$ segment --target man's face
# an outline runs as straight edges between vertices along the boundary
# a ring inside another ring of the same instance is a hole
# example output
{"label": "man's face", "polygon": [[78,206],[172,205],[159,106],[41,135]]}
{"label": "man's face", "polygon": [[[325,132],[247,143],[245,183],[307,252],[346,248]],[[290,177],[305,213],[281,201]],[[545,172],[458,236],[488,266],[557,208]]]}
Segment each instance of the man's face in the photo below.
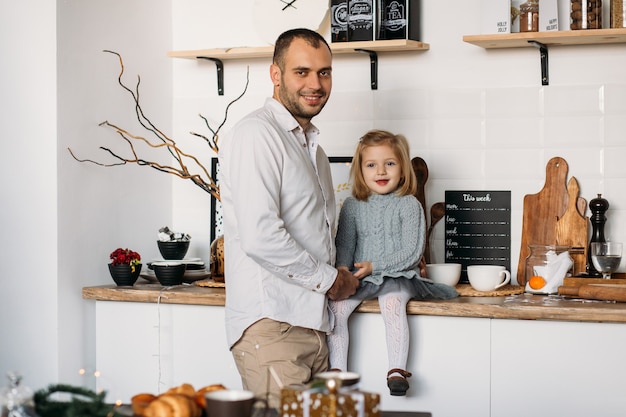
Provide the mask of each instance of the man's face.
{"label": "man's face", "polygon": [[326,46],[322,44],[316,49],[301,39],[295,39],[291,44],[285,56],[285,63],[282,71],[275,63],[271,67],[271,75],[274,86],[274,98],[281,102],[296,119],[302,127],[306,127],[310,120],[320,112],[328,100],[332,86],[332,55]]}

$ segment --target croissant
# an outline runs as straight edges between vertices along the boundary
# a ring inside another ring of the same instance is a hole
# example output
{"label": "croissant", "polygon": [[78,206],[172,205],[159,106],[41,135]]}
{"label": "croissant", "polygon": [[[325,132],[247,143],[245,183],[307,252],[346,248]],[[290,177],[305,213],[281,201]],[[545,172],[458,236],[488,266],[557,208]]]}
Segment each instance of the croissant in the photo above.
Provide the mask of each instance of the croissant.
{"label": "croissant", "polygon": [[155,395],[148,393],[141,393],[136,395],[131,398],[131,405],[133,414],[139,416],[143,415],[146,408],[149,404],[157,398]]}
{"label": "croissant", "polygon": [[135,416],[148,417],[201,417],[206,405],[204,394],[211,391],[227,389],[222,384],[214,384],[203,387],[196,391],[191,384],[185,383],[179,386],[171,388],[164,393],[158,396],[148,393],[141,393],[136,395],[131,398],[132,411]]}
{"label": "croissant", "polygon": [[208,392],[219,390],[224,390],[227,388],[221,384],[212,384],[198,389],[195,395],[195,401],[201,410],[204,410],[206,407],[206,400],[204,395]]}
{"label": "croissant", "polygon": [[143,416],[146,417],[200,417],[201,413],[201,409],[197,405],[193,399],[183,394],[171,393],[167,393],[159,396],[148,405],[144,411]]}

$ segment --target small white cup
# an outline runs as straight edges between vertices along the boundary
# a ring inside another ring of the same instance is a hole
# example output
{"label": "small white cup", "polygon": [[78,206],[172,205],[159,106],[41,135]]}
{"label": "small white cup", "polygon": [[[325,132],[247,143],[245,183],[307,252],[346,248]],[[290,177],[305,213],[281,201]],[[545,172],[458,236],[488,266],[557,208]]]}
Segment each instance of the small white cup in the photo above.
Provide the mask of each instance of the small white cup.
{"label": "small white cup", "polygon": [[471,265],[467,267],[467,273],[470,284],[475,290],[487,292],[497,289],[506,285],[510,282],[511,276],[510,272],[506,270],[504,266],[492,265]]}
{"label": "small white cup", "polygon": [[437,283],[445,284],[453,287],[457,285],[460,279],[461,273],[461,263],[440,263],[438,264],[426,264],[426,273],[427,277]]}

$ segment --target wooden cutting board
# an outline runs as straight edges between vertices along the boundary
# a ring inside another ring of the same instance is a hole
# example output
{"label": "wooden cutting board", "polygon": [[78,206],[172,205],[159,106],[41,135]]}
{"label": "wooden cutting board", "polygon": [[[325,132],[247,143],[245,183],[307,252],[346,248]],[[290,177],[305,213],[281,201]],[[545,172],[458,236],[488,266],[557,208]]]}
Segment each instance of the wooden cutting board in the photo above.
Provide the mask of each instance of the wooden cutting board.
{"label": "wooden cutting board", "polygon": [[576,177],[571,177],[567,184],[568,200],[567,208],[562,216],[557,219],[556,226],[556,245],[571,246],[570,255],[574,262],[574,266],[573,275],[578,275],[586,271],[588,230],[589,224],[588,217],[583,216],[580,211],[582,204],[582,213],[586,212],[586,200],[579,198],[580,188]]}
{"label": "wooden cutting board", "polygon": [[562,157],[554,157],[547,163],[545,184],[537,194],[529,194],[524,197],[523,206],[522,234],[519,260],[517,271],[517,280],[520,285],[525,285],[525,260],[529,253],[529,244],[541,244],[552,245],[556,244],[556,230],[557,218],[565,214],[568,204],[568,193],[566,183],[568,168],[567,162]]}

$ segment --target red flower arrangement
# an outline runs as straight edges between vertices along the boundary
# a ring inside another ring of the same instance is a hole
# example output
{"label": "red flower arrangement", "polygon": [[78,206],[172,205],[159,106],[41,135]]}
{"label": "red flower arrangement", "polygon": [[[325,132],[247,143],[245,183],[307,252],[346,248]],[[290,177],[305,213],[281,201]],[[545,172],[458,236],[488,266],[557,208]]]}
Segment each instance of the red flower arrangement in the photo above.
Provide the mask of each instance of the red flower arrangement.
{"label": "red flower arrangement", "polygon": [[140,254],[129,249],[118,248],[110,254],[110,258],[112,261],[112,265],[126,264],[131,266],[131,271],[134,272],[136,266],[140,264],[141,258]]}

